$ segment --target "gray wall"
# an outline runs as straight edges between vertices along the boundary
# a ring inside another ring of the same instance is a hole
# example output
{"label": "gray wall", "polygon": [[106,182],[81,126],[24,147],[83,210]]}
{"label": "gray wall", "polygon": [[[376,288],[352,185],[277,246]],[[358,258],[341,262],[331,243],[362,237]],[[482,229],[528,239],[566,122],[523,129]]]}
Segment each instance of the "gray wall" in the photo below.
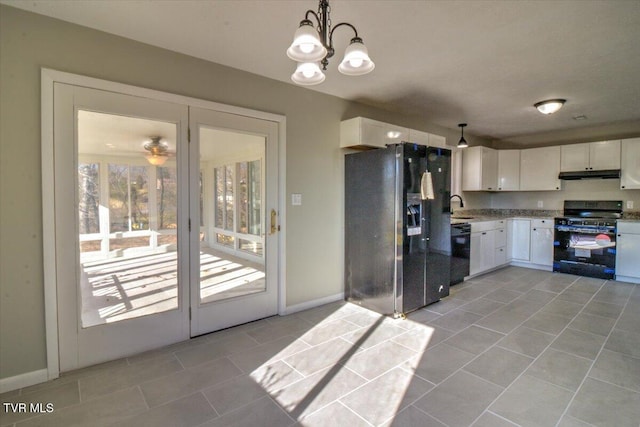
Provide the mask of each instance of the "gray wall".
{"label": "gray wall", "polygon": [[[363,116],[445,136],[449,142],[457,141],[458,129],[449,130],[427,123],[423,117],[401,116],[312,91],[90,29],[0,5],[0,189],[0,379],[46,368],[46,358],[43,289],[40,118],[40,68],[44,67],[283,115],[287,116],[286,201],[290,200],[290,193],[303,193],[303,206],[288,206],[286,254],[287,306],[337,294],[343,290],[343,151],[339,147],[339,124],[342,119]],[[336,74],[329,78],[345,78]]]}

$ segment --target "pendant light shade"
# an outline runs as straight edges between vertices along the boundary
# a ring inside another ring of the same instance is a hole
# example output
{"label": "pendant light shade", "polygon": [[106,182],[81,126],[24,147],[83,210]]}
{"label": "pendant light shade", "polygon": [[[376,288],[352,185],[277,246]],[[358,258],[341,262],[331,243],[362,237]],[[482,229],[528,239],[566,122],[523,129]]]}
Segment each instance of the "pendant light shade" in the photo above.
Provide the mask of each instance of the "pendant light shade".
{"label": "pendant light shade", "polygon": [[464,148],[468,147],[468,144],[464,137],[464,127],[468,126],[467,125],[466,123],[457,124],[459,125],[457,126],[461,128],[461,137],[458,143],[457,147],[460,148]]}
{"label": "pendant light shade", "polygon": [[291,78],[294,83],[301,85],[314,85],[322,83],[325,79],[325,75],[321,70],[317,62],[303,62],[298,64],[296,71],[292,74]]}
{"label": "pendant light shade", "polygon": [[355,36],[351,41],[350,45],[346,49],[344,58],[338,68],[341,73],[354,76],[366,74],[372,71],[376,67],[369,57],[367,48],[363,43],[361,38]]}
{"label": "pendant light shade", "polygon": [[319,33],[313,26],[312,21],[304,19],[300,24],[294,35],[294,39],[287,51],[287,56],[294,61],[303,62],[317,62],[323,59],[327,54],[327,50],[323,45],[319,37]]}
{"label": "pendant light shade", "polygon": [[147,161],[152,165],[157,166],[163,166],[167,159],[167,155],[161,155],[151,154],[147,156],[146,157]]}
{"label": "pendant light shade", "polygon": [[539,102],[534,105],[540,113],[547,115],[552,114],[558,111],[564,104],[567,101],[563,99],[550,99],[552,100],[547,100]]}

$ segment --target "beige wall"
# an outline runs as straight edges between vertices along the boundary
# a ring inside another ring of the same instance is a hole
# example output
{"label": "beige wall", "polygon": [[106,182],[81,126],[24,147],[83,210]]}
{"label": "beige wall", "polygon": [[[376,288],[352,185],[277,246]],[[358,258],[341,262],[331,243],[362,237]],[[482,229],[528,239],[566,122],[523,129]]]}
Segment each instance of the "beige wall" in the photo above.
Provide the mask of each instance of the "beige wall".
{"label": "beige wall", "polygon": [[[303,206],[287,207],[287,248],[286,259],[287,305],[293,305],[336,294],[343,291],[343,152],[339,147],[339,122],[360,115],[446,136],[451,143],[459,132],[428,124],[423,118],[397,115],[176,53],[5,6],[0,6],[0,235],[0,379],[46,368],[46,358],[43,289],[40,148],[40,68],[44,67],[263,111],[287,115],[286,201],[290,200],[290,193],[303,193]],[[348,78],[337,74],[328,78]]]}

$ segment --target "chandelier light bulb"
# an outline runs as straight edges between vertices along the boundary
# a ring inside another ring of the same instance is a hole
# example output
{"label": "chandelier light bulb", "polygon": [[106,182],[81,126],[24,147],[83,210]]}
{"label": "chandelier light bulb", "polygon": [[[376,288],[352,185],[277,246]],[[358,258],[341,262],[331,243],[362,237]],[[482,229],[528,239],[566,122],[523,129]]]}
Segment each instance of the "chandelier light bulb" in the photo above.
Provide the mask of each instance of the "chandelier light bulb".
{"label": "chandelier light bulb", "polygon": [[370,72],[375,68],[375,64],[371,60],[368,55],[368,51],[361,38],[355,37],[351,40],[351,44],[346,49],[344,58],[338,68],[340,72],[346,75],[353,75],[353,76],[366,74]]}
{"label": "chandelier light bulb", "polygon": [[301,85],[313,85],[321,83],[325,80],[326,76],[322,72],[317,62],[304,62],[297,65],[296,71],[292,74],[291,78],[294,83]]}
{"label": "chandelier light bulb", "polygon": [[313,26],[311,21],[305,20],[300,23],[300,27],[295,32],[293,41],[287,52],[288,57],[294,61],[303,62],[314,62],[319,61],[327,55],[327,50],[323,45],[320,39],[317,31]]}

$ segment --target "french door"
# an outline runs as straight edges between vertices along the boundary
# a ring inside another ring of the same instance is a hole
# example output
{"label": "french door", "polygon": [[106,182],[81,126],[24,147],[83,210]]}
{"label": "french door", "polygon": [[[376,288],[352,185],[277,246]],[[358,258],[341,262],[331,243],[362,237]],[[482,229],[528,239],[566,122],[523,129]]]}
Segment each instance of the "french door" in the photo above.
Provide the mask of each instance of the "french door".
{"label": "french door", "polygon": [[277,227],[267,229],[266,219],[277,205],[277,122],[194,108],[182,104],[59,83],[54,83],[54,202],[56,282],[60,371],[67,371],[133,354],[230,326],[277,313]]}
{"label": "french door", "polygon": [[277,157],[278,124],[271,121],[204,109],[190,108],[191,142],[190,147],[192,178],[191,187],[200,189],[199,197],[192,197],[191,211],[192,229],[197,228],[199,233],[192,233],[191,251],[192,255],[191,308],[192,312],[191,327],[193,336],[277,314],[278,305],[277,272],[278,266]]}

